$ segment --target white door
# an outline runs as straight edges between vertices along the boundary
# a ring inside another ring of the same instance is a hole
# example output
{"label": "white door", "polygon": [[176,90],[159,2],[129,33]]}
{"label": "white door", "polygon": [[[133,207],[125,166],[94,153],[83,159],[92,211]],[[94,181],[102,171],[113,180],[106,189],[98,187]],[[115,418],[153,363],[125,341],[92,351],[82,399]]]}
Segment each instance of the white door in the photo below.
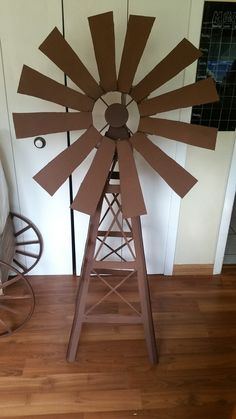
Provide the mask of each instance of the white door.
{"label": "white door", "polygon": [[[33,221],[38,227],[42,234],[44,241],[44,251],[40,262],[32,272],[34,274],[68,274],[72,272],[71,257],[70,213],[69,208],[68,187],[67,183],[51,198],[32,178],[44,165],[67,146],[66,134],[55,134],[45,135],[46,147],[40,150],[33,145],[34,138],[16,140],[12,119],[12,112],[64,111],[63,107],[38,99],[16,93],[23,64],[34,68],[64,84],[64,74],[38,50],[39,46],[56,25],[62,31],[62,15],[61,2],[57,0],[42,0],[38,1],[26,0],[16,1],[0,0],[0,34],[5,87],[6,91],[6,102],[9,119],[9,127],[3,126],[3,121],[0,122],[0,149],[4,159],[3,163],[8,169],[8,175],[9,183],[14,184],[15,178],[19,197],[12,202],[13,209],[21,213]],[[5,98],[1,93],[1,104]]]}
{"label": "white door", "polygon": [[[16,176],[19,198],[19,210],[37,224],[42,233],[45,245],[44,256],[34,273],[47,274],[71,273],[71,233],[69,203],[69,190],[67,181],[52,198],[35,183],[32,177],[48,162],[67,146],[66,134],[57,134],[45,135],[46,147],[40,150],[34,147],[32,139],[16,140],[11,116],[12,112],[59,111],[64,109],[60,106],[38,99],[20,95],[16,93],[22,66],[26,64],[64,84],[64,74],[39,51],[38,47],[56,25],[62,32],[62,22],[64,18],[65,37],[80,57],[93,76],[98,80],[98,76],[87,18],[89,16],[111,10],[114,12],[116,42],[117,68],[119,64],[125,35],[128,14],[155,16],[156,20],[135,78],[136,83],[144,76],[188,34],[190,0],[181,0],[174,2],[163,0],[149,0],[145,2],[141,0],[120,0],[101,0],[95,4],[92,0],[81,2],[74,0],[63,0],[63,10],[58,0],[43,0],[39,2],[24,0],[12,3],[6,0],[0,0],[1,9],[0,22],[0,35],[2,46],[2,52],[12,146],[12,156],[15,162],[15,168],[12,167],[12,177]],[[171,273],[173,264],[180,199],[137,153],[136,160],[148,213],[142,219],[144,242],[148,273]],[[82,260],[88,221],[87,215],[75,213],[75,226],[77,273],[79,273]],[[185,146],[170,140],[152,137],[153,141],[159,145],[164,151],[179,162],[184,164]],[[89,166],[94,153],[92,153],[73,174],[73,189],[75,194],[81,181]],[[183,72],[158,90],[158,94],[183,86],[187,82]],[[186,116],[177,110],[162,116],[172,119],[185,120]],[[70,133],[71,143],[81,135],[81,131]],[[1,131],[1,147],[5,148],[4,139]],[[68,79],[68,84],[77,89]]]}
{"label": "white door", "polygon": [[[185,37],[188,37],[188,25],[191,0],[183,0],[176,2],[166,2],[166,0],[150,0],[146,2],[142,0],[118,1],[101,1],[95,5],[93,1],[87,1],[81,5],[75,0],[64,0],[65,32],[66,37],[94,77],[98,80],[97,70],[87,18],[88,16],[113,10],[114,14],[116,45],[116,64],[118,69],[122,51],[128,15],[132,14],[152,16],[157,17],[154,25],[142,59],[136,75],[135,82],[139,81],[144,76]],[[179,207],[180,201],[178,197],[160,177],[148,165],[136,152],[136,161],[148,214],[142,217],[143,235],[148,273],[163,273],[170,274],[172,270],[175,248]],[[76,251],[77,257],[77,268],[79,273],[83,254],[83,247],[86,236],[88,221],[88,216],[76,212],[75,217]],[[180,163],[184,163],[185,146],[178,144],[174,141],[157,138],[153,139],[165,152]],[[81,182],[92,159],[93,153],[73,175],[74,195]],[[183,72],[158,90],[158,94],[183,86],[185,81]],[[167,113],[162,117],[178,120],[182,119],[179,110]],[[72,141],[77,138],[78,133],[74,133],[70,136]]]}

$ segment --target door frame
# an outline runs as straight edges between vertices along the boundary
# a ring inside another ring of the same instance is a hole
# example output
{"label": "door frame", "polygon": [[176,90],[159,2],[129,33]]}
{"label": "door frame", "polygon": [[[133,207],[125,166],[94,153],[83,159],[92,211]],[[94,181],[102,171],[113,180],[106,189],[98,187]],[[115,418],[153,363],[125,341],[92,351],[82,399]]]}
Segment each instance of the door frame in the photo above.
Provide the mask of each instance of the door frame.
{"label": "door frame", "polygon": [[[172,275],[173,273],[175,254],[177,238],[179,217],[180,213],[181,198],[174,192],[172,190],[170,201],[169,213],[168,228],[166,245],[164,266],[164,270],[163,275]],[[176,148],[175,159],[178,163],[184,167],[187,153],[187,145],[176,142]],[[181,122],[183,119],[181,116],[180,118]],[[185,77],[184,79],[184,85],[185,83]]]}
{"label": "door frame", "polygon": [[[165,258],[164,269],[164,275],[172,275],[174,266],[177,239],[181,200],[173,191],[172,193],[170,205],[168,229]],[[191,42],[197,47],[199,44],[201,28],[204,0],[197,1],[190,0],[189,16],[188,39]],[[194,62],[191,66],[187,67],[184,71],[183,85],[187,85],[195,82],[197,67],[197,62]],[[185,168],[185,164],[187,155],[187,145],[176,142],[176,153],[175,160]],[[180,121],[191,123],[191,114],[192,108],[185,108],[180,110]]]}
{"label": "door frame", "polygon": [[[231,216],[234,200],[236,188],[236,180],[235,176],[236,170],[236,130],[235,133],[235,140],[228,180],[226,190],[224,203],[222,211],[222,215],[220,224],[215,256],[213,271],[213,274],[217,274],[221,273],[227,239]],[[197,48],[200,41],[201,25],[204,7],[205,0],[191,0],[191,7],[189,21],[189,39]],[[189,78],[193,77],[193,71],[196,77],[196,67],[192,66],[186,70],[186,75],[188,83],[192,82]],[[208,0],[211,1],[216,1],[220,2],[223,0]],[[230,2],[235,2],[235,0],[227,0]]]}
{"label": "door frame", "polygon": [[222,213],[221,221],[219,231],[218,239],[216,248],[215,259],[214,263],[213,274],[220,274],[222,269],[223,263],[228,234],[230,223],[233,206],[236,190],[236,180],[235,176],[236,170],[236,129],[235,132],[235,139],[234,146],[231,163],[226,190],[224,203]]}

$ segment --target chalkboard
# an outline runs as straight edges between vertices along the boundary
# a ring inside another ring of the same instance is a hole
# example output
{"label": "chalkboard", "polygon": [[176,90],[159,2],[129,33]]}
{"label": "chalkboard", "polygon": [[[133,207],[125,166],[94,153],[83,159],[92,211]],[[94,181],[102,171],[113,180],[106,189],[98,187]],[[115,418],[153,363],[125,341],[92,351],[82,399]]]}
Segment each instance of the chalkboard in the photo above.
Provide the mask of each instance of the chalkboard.
{"label": "chalkboard", "polygon": [[197,124],[216,127],[221,131],[234,131],[236,127],[236,3],[229,2],[205,1],[204,6],[200,42],[200,48],[204,55],[198,61],[196,80],[200,80],[210,76],[215,80],[218,93],[220,97],[220,102],[216,103],[193,107],[192,112],[191,122]]}

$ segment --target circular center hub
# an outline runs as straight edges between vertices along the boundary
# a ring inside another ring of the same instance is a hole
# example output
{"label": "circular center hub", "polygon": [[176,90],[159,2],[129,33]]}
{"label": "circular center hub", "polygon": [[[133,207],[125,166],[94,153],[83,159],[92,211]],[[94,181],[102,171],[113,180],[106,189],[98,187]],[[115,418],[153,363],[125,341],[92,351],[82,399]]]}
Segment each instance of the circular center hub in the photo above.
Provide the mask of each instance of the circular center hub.
{"label": "circular center hub", "polygon": [[128,119],[129,115],[127,110],[125,106],[119,103],[114,103],[109,106],[106,110],[105,114],[105,118],[108,124],[112,127],[121,127],[125,125]]}

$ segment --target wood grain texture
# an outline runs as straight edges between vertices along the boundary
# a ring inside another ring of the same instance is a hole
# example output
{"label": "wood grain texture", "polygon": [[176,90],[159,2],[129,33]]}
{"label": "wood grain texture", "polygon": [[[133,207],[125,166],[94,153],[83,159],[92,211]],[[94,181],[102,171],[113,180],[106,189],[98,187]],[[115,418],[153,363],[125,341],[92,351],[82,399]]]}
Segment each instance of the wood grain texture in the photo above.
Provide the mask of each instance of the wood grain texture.
{"label": "wood grain texture", "polygon": [[178,265],[174,265],[173,271],[173,275],[212,275],[214,266],[213,264],[176,264]]}
{"label": "wood grain texture", "polygon": [[[234,419],[236,410],[236,289],[235,272],[232,267],[229,275],[215,276],[179,276],[173,277],[153,276],[149,278],[155,327],[159,342],[159,364],[153,368],[149,365],[145,344],[142,325],[121,326],[117,325],[85,325],[82,331],[78,360],[72,364],[66,363],[65,356],[73,314],[75,295],[78,283],[78,278],[70,276],[29,277],[36,294],[36,310],[31,320],[22,331],[0,341],[0,418],[69,419],[129,419],[136,416],[145,419]],[[130,281],[124,288],[124,295],[136,303],[138,294],[134,282]],[[100,284],[95,280],[91,290],[91,299],[103,294]],[[114,312],[122,312],[122,305],[113,296],[111,301],[103,304],[110,304]]]}

